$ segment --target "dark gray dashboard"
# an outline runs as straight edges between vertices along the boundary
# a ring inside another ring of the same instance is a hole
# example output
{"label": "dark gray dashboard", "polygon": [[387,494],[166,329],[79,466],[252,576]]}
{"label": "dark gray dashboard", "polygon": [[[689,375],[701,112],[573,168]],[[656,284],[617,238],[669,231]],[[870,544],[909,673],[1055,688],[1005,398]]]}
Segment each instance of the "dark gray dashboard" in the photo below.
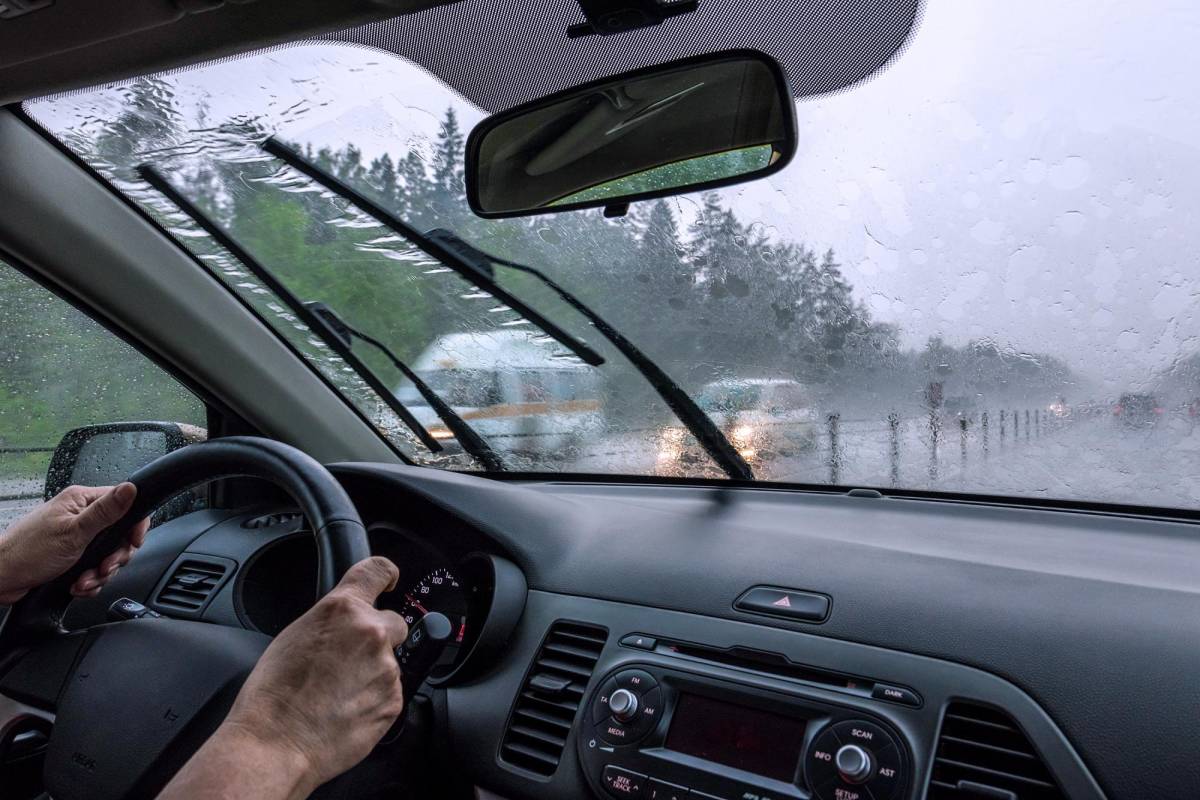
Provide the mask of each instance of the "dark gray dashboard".
{"label": "dark gray dashboard", "polygon": [[[836,645],[890,663],[929,697],[948,697],[947,666],[918,656],[974,667],[993,686],[1017,687],[1060,729],[1104,792],[1111,797],[1193,797],[1200,788],[1200,768],[1190,744],[1200,732],[1196,677],[1200,672],[1200,547],[1195,526],[1186,522],[969,504],[775,491],[625,485],[507,484],[431,470],[349,464],[336,470],[352,490],[413,494],[479,528],[523,568],[533,593],[515,656],[493,680],[508,679],[527,668],[533,645],[552,615],[571,610],[577,619],[618,614],[630,629],[648,631],[650,620],[680,624],[678,613],[711,619],[713,637],[770,636],[798,652],[817,652],[837,662]],[[757,583],[823,592],[833,598],[829,619],[821,626],[766,619],[734,610],[733,599]],[[507,709],[493,709],[496,686],[490,683],[451,692],[454,729],[487,731]],[[1040,715],[1014,700],[1009,711],[1034,732]],[[741,622],[735,629],[716,620]]]}
{"label": "dark gray dashboard", "polygon": [[[912,752],[906,796],[923,797],[947,704],[965,701],[1001,711],[1027,737],[1066,798],[1195,797],[1200,789],[1200,771],[1191,744],[1200,732],[1195,675],[1200,674],[1200,579],[1195,525],[1186,522],[977,504],[790,491],[633,484],[506,482],[426,469],[367,464],[333,466],[367,520],[390,520],[453,557],[479,549],[510,559],[524,572],[530,589],[523,615],[503,658],[466,684],[450,686],[437,699],[455,763],[480,787],[510,798],[574,798],[587,796],[580,756],[593,722],[581,711],[553,774],[535,775],[502,755],[510,715],[549,629],[564,619],[605,631],[586,697],[615,669],[633,664],[808,700],[882,721],[900,733]],[[242,569],[266,544],[291,534],[242,530],[242,512],[205,511],[161,526],[119,583],[151,587],[173,562],[191,552],[231,559]],[[796,665],[913,688],[923,701],[917,706],[881,702],[860,691],[692,657],[664,648],[644,652],[617,644],[631,632],[723,650],[746,648],[781,656]],[[823,624],[798,622],[735,610],[734,600],[757,584],[825,594],[832,602]],[[213,600],[208,620],[237,623],[235,580]]]}

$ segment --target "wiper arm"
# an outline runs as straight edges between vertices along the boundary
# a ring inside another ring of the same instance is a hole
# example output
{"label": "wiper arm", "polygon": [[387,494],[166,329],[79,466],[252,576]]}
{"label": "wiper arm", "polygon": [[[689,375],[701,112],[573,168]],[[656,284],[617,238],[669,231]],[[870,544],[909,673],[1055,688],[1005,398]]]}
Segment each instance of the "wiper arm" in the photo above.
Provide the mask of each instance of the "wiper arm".
{"label": "wiper arm", "polygon": [[753,480],[754,476],[751,468],[722,432],[682,388],[664,371],[621,333],[601,317],[580,299],[537,268],[489,254],[475,247],[447,229],[435,229],[426,234],[430,239],[455,252],[458,257],[473,263],[476,270],[487,269],[492,263],[531,275],[553,291],[565,302],[581,314],[630,361],[682,422],[709,455],[732,479]]}
{"label": "wiper arm", "polygon": [[182,194],[150,165],[144,164],[137,168],[138,175],[168,200],[246,267],[254,276],[280,298],[303,323],[354,370],[359,376],[412,431],[430,452],[443,452],[442,446],[398,399],[328,326],[303,303],[263,265],[259,262],[230,235]]}
{"label": "wiper arm", "polygon": [[413,243],[416,247],[453,270],[470,283],[487,292],[543,331],[589,365],[599,366],[606,360],[591,347],[545,317],[496,283],[490,269],[479,270],[475,265],[464,262],[458,254],[422,233],[365,195],[272,137],[262,144],[263,150],[359,208],[380,223]]}
{"label": "wiper arm", "polygon": [[409,380],[469,455],[473,457],[489,471],[501,471],[505,469],[504,463],[486,441],[448,404],[411,369],[383,342],[350,326],[326,304],[313,301],[304,304],[329,330],[332,335],[342,339],[349,349],[353,339],[357,339],[376,348]]}

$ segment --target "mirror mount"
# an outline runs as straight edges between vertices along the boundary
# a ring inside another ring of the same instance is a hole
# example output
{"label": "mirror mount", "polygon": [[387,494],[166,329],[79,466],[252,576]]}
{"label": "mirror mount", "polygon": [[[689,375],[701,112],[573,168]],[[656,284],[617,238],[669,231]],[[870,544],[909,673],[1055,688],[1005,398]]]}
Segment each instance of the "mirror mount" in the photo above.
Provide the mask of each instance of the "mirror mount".
{"label": "mirror mount", "polygon": [[671,3],[664,3],[659,0],[576,0],[588,22],[573,24],[567,28],[567,38],[577,38],[592,35],[607,36],[641,28],[659,25],[668,18],[696,11],[699,0],[681,0]]}

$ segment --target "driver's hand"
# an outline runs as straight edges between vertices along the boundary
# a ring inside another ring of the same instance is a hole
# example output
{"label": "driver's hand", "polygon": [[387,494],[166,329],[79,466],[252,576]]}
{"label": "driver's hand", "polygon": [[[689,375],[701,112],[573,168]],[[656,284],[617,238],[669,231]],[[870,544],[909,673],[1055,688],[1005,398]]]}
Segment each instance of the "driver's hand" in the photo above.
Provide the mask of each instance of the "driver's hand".
{"label": "driver's hand", "polygon": [[314,786],[331,779],[365,758],[403,710],[400,672],[393,649],[407,638],[407,625],[398,614],[373,607],[378,595],[394,588],[400,574],[395,564],[382,557],[371,557],[351,567],[336,588],[278,635],[262,656],[240,692],[223,726],[277,750],[288,750],[288,762],[302,764]]}
{"label": "driver's hand", "polygon": [[[114,524],[128,511],[136,496],[136,486],[126,482],[114,487],[69,486],[51,500],[40,505],[0,534],[0,604],[13,604],[32,589],[61,575],[76,563],[86,547],[97,534]],[[144,541],[149,522],[147,518],[132,528],[125,543],[102,561],[99,567],[85,571],[73,584],[71,592],[77,596],[95,596],[109,579],[129,560]]]}

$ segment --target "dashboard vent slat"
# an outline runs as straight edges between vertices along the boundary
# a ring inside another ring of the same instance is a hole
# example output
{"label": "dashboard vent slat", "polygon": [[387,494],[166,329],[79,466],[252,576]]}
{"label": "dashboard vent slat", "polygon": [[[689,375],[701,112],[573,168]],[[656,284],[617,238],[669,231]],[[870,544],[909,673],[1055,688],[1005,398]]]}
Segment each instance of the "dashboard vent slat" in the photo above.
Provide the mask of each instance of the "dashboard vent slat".
{"label": "dashboard vent slat", "polygon": [[544,777],[550,777],[557,768],[595,666],[607,640],[607,630],[579,623],[559,621],[551,626],[534,660],[513,708],[500,750],[501,759],[507,763]]}
{"label": "dashboard vent slat", "polygon": [[159,587],[154,596],[153,606],[166,613],[177,616],[199,616],[231,572],[232,562],[224,563],[227,560],[186,555],[173,566],[168,577]]}
{"label": "dashboard vent slat", "polygon": [[976,800],[987,797],[1010,797],[1022,800],[1065,800],[1065,796],[1028,738],[1008,715],[995,709],[959,701],[949,705],[945,714],[937,745],[928,794],[929,800]]}

